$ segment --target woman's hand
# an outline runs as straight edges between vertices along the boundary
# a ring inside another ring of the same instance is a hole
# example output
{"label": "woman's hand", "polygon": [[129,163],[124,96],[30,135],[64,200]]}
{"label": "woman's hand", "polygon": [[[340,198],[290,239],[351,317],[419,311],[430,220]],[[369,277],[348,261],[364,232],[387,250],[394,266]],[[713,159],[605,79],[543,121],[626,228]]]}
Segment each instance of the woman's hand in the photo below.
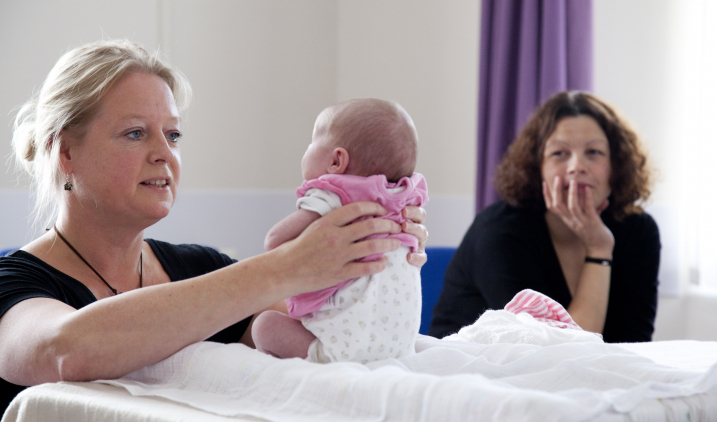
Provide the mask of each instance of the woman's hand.
{"label": "woman's hand", "polygon": [[[372,234],[383,233],[401,233],[401,226],[391,220],[379,218],[366,219],[352,224],[353,221],[362,216],[381,216],[387,212],[384,208],[374,202],[358,202],[343,206],[327,214],[310,225],[295,239],[285,243],[271,252],[277,255],[275,260],[278,270],[283,270],[287,274],[283,282],[292,284],[286,286],[285,297],[329,287],[345,280],[381,272],[386,266],[386,259],[370,262],[355,262],[355,260],[374,254],[385,253],[400,247],[400,240],[387,238],[358,241]],[[412,228],[410,230],[420,233],[420,229]]]}
{"label": "woman's hand", "polygon": [[586,187],[583,193],[579,193],[576,181],[572,179],[569,184],[567,198],[563,198],[563,183],[560,177],[556,176],[553,184],[549,187],[548,182],[543,181],[543,194],[547,210],[560,218],[568,227],[574,233],[581,239],[586,249],[587,255],[596,258],[612,259],[612,253],[614,245],[614,236],[601,220],[600,215],[609,205],[607,198],[596,208],[593,206],[594,202],[591,187]]}
{"label": "woman's hand", "polygon": [[401,228],[403,232],[413,235],[418,239],[418,250],[414,253],[409,253],[407,257],[408,262],[416,267],[421,268],[427,261],[427,256],[425,252],[425,247],[428,237],[428,232],[423,224],[425,220],[426,213],[424,208],[413,206],[407,206],[402,211],[403,217],[411,221],[402,222]]}

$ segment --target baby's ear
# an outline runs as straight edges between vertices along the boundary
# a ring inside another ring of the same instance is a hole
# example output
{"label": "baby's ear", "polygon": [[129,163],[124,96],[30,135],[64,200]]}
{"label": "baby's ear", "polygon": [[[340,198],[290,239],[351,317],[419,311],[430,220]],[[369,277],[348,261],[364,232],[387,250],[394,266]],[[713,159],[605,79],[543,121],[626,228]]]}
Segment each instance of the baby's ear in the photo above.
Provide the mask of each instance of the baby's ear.
{"label": "baby's ear", "polygon": [[335,148],[332,154],[332,161],[328,171],[329,174],[343,174],[345,173],[349,163],[349,155],[346,149],[339,147]]}

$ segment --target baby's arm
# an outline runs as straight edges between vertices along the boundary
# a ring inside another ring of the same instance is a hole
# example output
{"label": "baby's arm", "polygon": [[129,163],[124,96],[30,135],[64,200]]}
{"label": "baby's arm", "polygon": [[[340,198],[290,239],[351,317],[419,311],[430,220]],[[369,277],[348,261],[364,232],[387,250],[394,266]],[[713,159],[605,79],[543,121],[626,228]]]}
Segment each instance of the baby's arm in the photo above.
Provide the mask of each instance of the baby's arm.
{"label": "baby's arm", "polygon": [[269,251],[290,240],[294,239],[306,229],[311,223],[319,218],[320,214],[316,212],[303,209],[299,209],[283,219],[270,229],[266,236],[264,244],[265,250]]}

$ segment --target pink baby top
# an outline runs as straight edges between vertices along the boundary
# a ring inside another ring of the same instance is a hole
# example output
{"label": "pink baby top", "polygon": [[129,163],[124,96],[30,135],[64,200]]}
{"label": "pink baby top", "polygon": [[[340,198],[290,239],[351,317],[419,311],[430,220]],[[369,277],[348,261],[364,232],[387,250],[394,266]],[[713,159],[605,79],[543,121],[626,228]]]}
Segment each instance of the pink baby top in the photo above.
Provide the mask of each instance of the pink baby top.
{"label": "pink baby top", "polygon": [[[388,218],[400,224],[407,220],[402,215],[402,211],[405,206],[423,206],[428,200],[426,181],[421,174],[415,173],[410,177],[401,178],[397,183],[389,183],[384,175],[376,175],[365,177],[350,175],[324,175],[316,179],[305,181],[297,190],[297,198],[303,198],[311,189],[319,189],[331,192],[337,195],[341,201],[341,205],[363,201],[371,201],[379,204],[387,210],[386,214],[379,218]],[[299,295],[286,299],[290,317],[296,318],[318,310],[328,298],[351,280],[347,280],[333,287],[314,292]],[[395,238],[400,240],[402,245],[410,247],[414,253],[418,246],[418,241],[414,236],[404,233],[392,234],[384,233],[370,236],[366,239],[379,238]],[[382,254],[375,254],[360,260],[369,261],[380,259]],[[371,217],[361,217],[358,221]]]}

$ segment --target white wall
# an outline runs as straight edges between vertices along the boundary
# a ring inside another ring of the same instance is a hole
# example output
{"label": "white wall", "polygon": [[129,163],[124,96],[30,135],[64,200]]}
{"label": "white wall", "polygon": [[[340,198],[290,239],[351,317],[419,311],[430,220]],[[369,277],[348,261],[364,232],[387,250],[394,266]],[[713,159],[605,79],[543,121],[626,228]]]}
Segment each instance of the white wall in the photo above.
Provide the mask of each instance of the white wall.
{"label": "white wall", "polygon": [[[347,98],[371,96],[399,101],[413,117],[419,131],[420,149],[417,170],[424,173],[429,183],[431,201],[428,206],[432,245],[457,245],[473,217],[475,115],[477,103],[478,2],[474,0],[374,1],[303,0],[299,2],[280,0],[205,1],[161,0],[116,5],[108,1],[84,0],[28,3],[18,0],[0,2],[0,39],[21,41],[0,44],[0,70],[0,134],[0,156],[10,155],[12,109],[26,101],[60,55],[69,47],[104,37],[127,37],[153,49],[158,47],[188,76],[196,98],[184,121],[182,146],[183,172],[179,199],[170,217],[146,233],[172,241],[211,243],[241,258],[261,252],[264,231],[292,208],[281,206],[278,215],[272,207],[292,202],[294,188],[301,182],[300,160],[310,140],[314,119],[323,108]],[[0,248],[26,244],[34,235],[27,228],[27,190],[8,169],[0,174],[0,214],[7,216],[0,225]],[[247,214],[249,209],[264,210]]]}
{"label": "white wall", "polygon": [[478,63],[478,29],[480,18],[479,2],[474,0],[431,1],[425,0],[371,0],[367,1],[341,0],[338,4],[338,71],[337,99],[341,101],[352,98],[373,97],[392,99],[402,104],[413,118],[418,130],[420,142],[417,170],[426,176],[431,193],[473,197],[475,189],[476,134]]}
{"label": "white wall", "polygon": [[10,155],[11,125],[14,115],[13,109],[23,104],[40,85],[56,61],[69,47],[100,39],[104,36],[127,37],[143,44],[149,49],[156,49],[158,42],[156,3],[132,0],[121,3],[102,1],[79,0],[30,2],[18,0],[3,0],[0,5],[0,60],[0,167],[0,189],[14,189],[20,187],[4,160]]}
{"label": "white wall", "polygon": [[674,158],[674,127],[673,110],[669,99],[673,97],[674,77],[672,64],[677,46],[672,40],[676,38],[675,8],[680,6],[676,0],[600,0],[594,2],[594,15],[595,93],[609,102],[625,115],[646,144],[649,158],[654,166],[655,185],[647,208],[660,225],[663,248],[661,260],[661,293],[674,295],[680,293],[677,209],[676,194],[679,187]]}
{"label": "white wall", "polygon": [[596,0],[594,4],[594,27],[595,93],[614,105],[624,114],[647,143],[650,157],[657,171],[656,176],[657,181],[651,199],[652,204],[670,204],[677,190],[674,163],[674,111],[669,100],[674,97],[673,91],[674,65],[677,50],[681,47],[673,42],[677,37],[676,9],[679,5],[679,0]]}
{"label": "white wall", "polygon": [[182,152],[184,167],[182,187],[190,189],[293,189],[301,183],[300,160],[310,141],[314,120],[322,109],[334,103],[336,98],[336,5],[332,0],[303,0],[298,2],[281,0],[235,1],[169,1],[172,29],[169,35],[170,59],[188,76],[196,94],[194,105],[190,113]]}
{"label": "white wall", "polygon": [[[300,182],[299,161],[310,139],[315,116],[325,107],[348,98],[372,96],[397,100],[409,111],[417,125],[421,142],[418,169],[428,178],[432,194],[473,196],[477,96],[478,2],[474,0],[428,1],[336,1],[332,0],[172,1],[138,2],[119,5],[106,1],[28,2],[9,0],[0,3],[0,37],[4,40],[23,40],[0,44],[0,123],[0,156],[10,155],[12,109],[22,104],[40,84],[55,61],[68,47],[105,37],[127,37],[153,49],[158,47],[189,77],[196,97],[184,126],[182,189],[202,189],[293,190]],[[14,176],[3,171],[0,175],[0,189],[18,188]]]}
{"label": "white wall", "polygon": [[[297,2],[278,0],[232,1],[167,1],[118,3],[91,0],[32,2],[9,0],[0,4],[0,37],[4,40],[22,40],[22,42],[3,42],[0,47],[3,66],[0,70],[0,117],[4,123],[10,122],[9,110],[23,103],[40,84],[56,60],[68,47],[105,37],[114,38],[127,37],[151,49],[161,48],[188,77],[195,91],[195,101],[186,121],[182,146],[184,167],[181,187],[189,189],[291,189],[300,182],[299,162],[310,137],[316,113],[336,101],[336,6],[333,0],[304,0]],[[4,124],[0,137],[0,156],[9,154],[10,128]],[[15,188],[15,181],[10,175],[0,174],[0,188]]]}

